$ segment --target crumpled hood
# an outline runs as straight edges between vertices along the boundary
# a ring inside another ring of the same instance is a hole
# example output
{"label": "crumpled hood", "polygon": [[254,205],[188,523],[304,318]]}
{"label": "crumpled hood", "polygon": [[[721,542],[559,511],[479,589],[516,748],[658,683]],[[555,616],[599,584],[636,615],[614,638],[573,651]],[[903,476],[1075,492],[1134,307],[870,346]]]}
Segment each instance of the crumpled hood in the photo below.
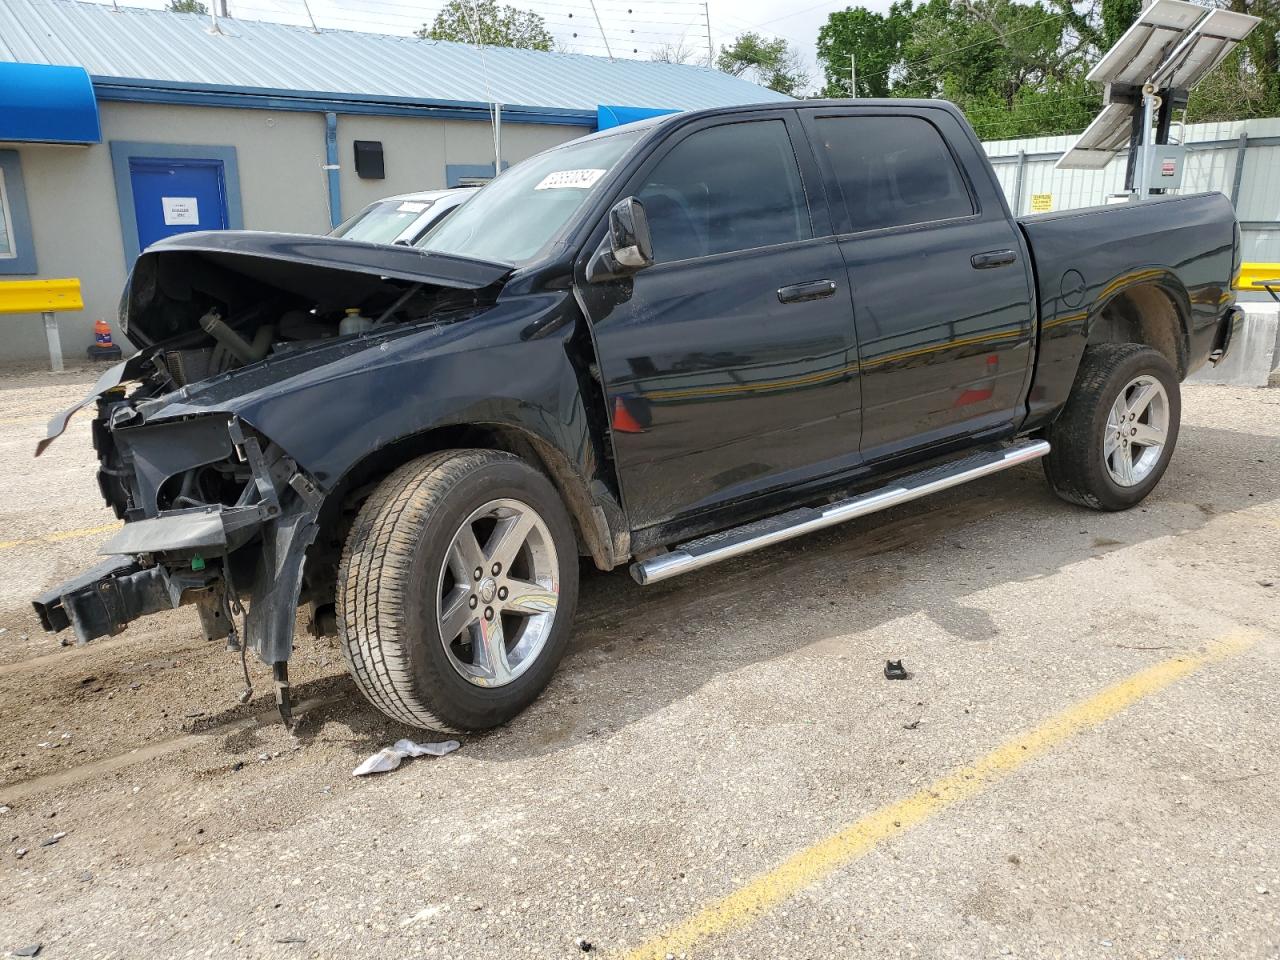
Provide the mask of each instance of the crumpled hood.
{"label": "crumpled hood", "polygon": [[279,294],[292,294],[341,306],[358,303],[386,288],[391,280],[457,290],[479,290],[499,284],[513,272],[508,265],[427,252],[411,247],[367,243],[331,237],[251,231],[206,231],[175,235],[150,246],[136,262],[121,300],[120,330],[140,349],[196,331],[208,295],[228,304],[249,303]]}

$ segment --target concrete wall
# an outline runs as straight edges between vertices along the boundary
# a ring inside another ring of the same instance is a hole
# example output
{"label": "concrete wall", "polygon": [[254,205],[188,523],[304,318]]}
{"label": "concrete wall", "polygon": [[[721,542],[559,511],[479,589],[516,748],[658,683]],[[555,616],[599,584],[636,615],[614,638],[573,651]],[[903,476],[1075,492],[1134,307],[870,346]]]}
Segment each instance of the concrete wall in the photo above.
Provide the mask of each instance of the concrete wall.
{"label": "concrete wall", "polygon": [[1206,366],[1188,378],[1194,382],[1259,387],[1269,386],[1272,371],[1280,362],[1280,343],[1277,338],[1280,327],[1280,314],[1275,303],[1254,301],[1240,304],[1245,312],[1245,320],[1241,329],[1234,339],[1228,354],[1217,367]]}
{"label": "concrete wall", "polygon": [[[109,143],[119,141],[235,147],[245,229],[324,233],[329,227],[324,114],[150,104],[100,103],[103,143],[87,147],[0,143],[0,149],[15,149],[20,157],[39,270],[34,277],[0,276],[0,280],[80,277],[86,310],[58,316],[64,354],[72,362],[83,358],[96,317],[114,321],[127,266]],[[385,195],[446,186],[446,164],[492,164],[493,150],[491,127],[485,122],[339,115],[338,134],[342,215],[346,217]],[[48,357],[39,315],[0,316],[5,336],[0,341],[0,363],[37,363]],[[587,132],[581,127],[503,123],[503,157],[511,163]],[[352,140],[382,140],[387,177],[382,180],[362,180],[355,175]]]}

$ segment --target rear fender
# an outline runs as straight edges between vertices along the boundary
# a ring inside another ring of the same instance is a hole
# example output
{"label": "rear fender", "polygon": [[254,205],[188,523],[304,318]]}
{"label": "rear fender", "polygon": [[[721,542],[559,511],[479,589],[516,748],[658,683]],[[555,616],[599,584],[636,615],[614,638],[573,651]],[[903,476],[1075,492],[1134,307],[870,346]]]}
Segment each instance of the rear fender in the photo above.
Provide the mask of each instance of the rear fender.
{"label": "rear fender", "polygon": [[1192,310],[1188,291],[1172,270],[1164,267],[1149,267],[1121,274],[1107,286],[1091,308],[1085,329],[1086,343],[1115,342],[1134,342],[1145,343],[1160,350],[1182,376],[1186,369]]}
{"label": "rear fender", "polygon": [[[1090,297],[1082,290],[1077,300],[1066,287],[1054,297],[1041,291],[1042,320],[1037,361],[1029,394],[1029,415],[1024,427],[1031,429],[1042,425],[1055,417],[1067,400],[1086,347],[1095,342],[1150,342],[1164,353],[1179,372],[1186,370],[1192,310],[1190,294],[1171,268],[1161,265],[1145,265],[1114,276],[1098,287],[1097,293]],[[1118,322],[1114,306],[1141,291],[1152,291],[1172,307],[1177,317],[1172,330],[1160,323],[1149,323],[1144,327],[1141,317],[1134,316],[1131,324]]]}

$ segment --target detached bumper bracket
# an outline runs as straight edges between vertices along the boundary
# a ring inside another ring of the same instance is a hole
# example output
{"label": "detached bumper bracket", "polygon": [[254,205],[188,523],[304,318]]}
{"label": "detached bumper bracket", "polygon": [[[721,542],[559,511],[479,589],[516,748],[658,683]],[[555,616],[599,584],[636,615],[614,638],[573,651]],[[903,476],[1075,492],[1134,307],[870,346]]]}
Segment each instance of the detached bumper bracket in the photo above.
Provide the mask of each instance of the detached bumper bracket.
{"label": "detached bumper bracket", "polygon": [[151,613],[176,607],[180,601],[183,585],[172,584],[163,567],[157,566],[144,568],[136,561],[116,558],[105,562],[36,598],[33,605],[45,630],[56,633],[70,626],[74,629],[78,643],[83,644],[100,637],[118,634],[133,620]]}

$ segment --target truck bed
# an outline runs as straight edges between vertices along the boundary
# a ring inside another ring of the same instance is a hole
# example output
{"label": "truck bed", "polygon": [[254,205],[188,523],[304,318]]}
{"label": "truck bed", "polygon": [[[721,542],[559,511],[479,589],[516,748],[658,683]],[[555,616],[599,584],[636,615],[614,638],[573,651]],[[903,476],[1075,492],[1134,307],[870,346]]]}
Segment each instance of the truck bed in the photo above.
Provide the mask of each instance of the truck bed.
{"label": "truck bed", "polygon": [[1104,315],[1108,303],[1131,286],[1143,284],[1159,287],[1179,314],[1185,342],[1169,346],[1182,378],[1204,364],[1210,354],[1236,267],[1234,250],[1235,216],[1229,200],[1220,193],[1201,193],[1026,216],[1017,221],[1027,241],[1036,275],[1041,337],[1036,375],[1029,404],[1033,420],[1040,409],[1048,409],[1068,395],[1091,327]]}

